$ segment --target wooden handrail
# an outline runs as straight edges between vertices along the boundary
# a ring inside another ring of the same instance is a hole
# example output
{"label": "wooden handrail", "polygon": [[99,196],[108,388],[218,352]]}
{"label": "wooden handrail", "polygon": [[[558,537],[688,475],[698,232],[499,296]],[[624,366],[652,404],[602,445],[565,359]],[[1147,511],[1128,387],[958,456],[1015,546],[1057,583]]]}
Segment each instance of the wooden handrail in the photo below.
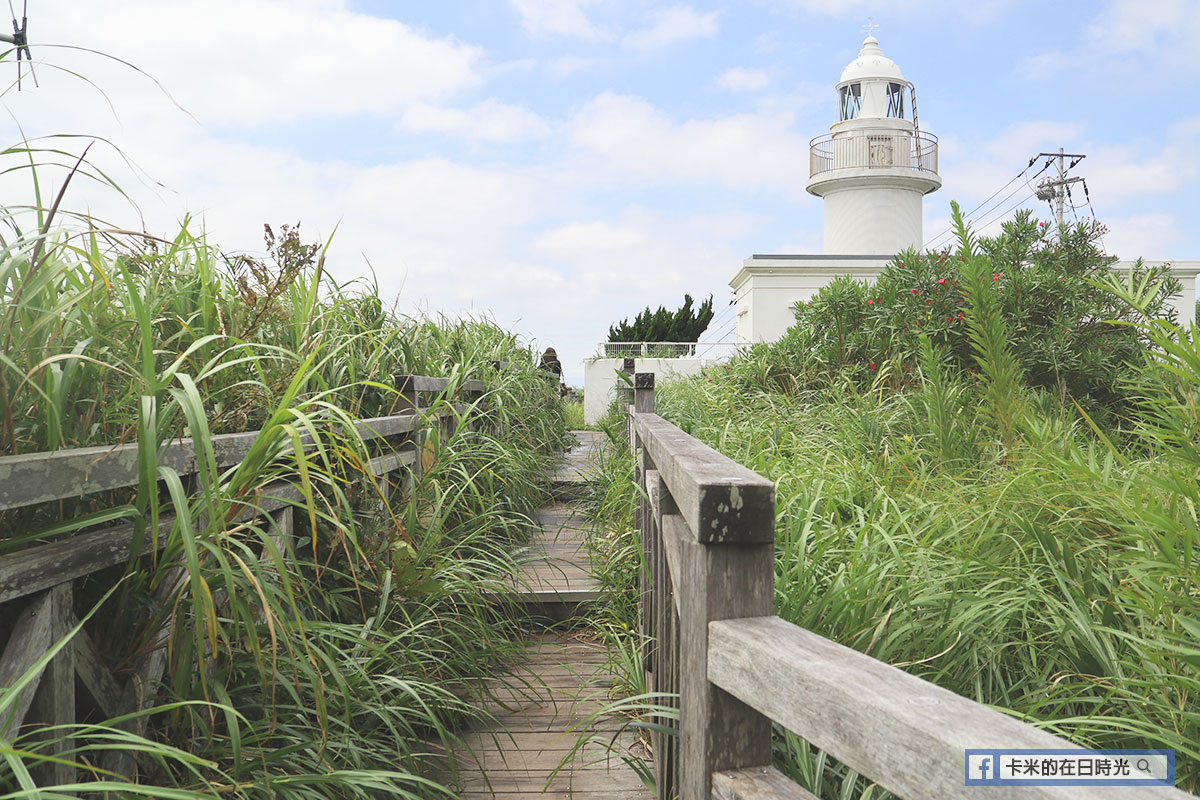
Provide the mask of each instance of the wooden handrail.
{"label": "wooden handrail", "polygon": [[[1011,790],[965,785],[966,749],[1078,749],[1077,745],[773,616],[774,495],[772,483],[713,450],[654,414],[654,376],[637,374],[628,414],[644,503],[636,520],[643,548],[642,626],[647,689],[665,703],[677,694],[678,720],[657,716],[660,726],[677,725],[678,736],[653,733],[658,798],[689,800],[816,800],[812,795],[771,767],[770,726],[776,722],[900,797],[928,800],[967,800],[1011,794]],[[1102,798],[1183,800],[1194,795],[1165,786],[1021,786],[1019,796],[1043,800],[1098,800]]]}
{"label": "wooden handrail", "polygon": [[[0,511],[138,485],[138,444],[89,447],[0,457]],[[387,438],[412,431],[420,422],[418,414],[409,411],[395,415],[354,421],[354,426],[359,435],[366,441]],[[262,431],[213,435],[211,442],[218,467],[227,467],[240,463]],[[172,469],[182,477],[197,472],[195,449],[190,437],[166,442],[158,455],[160,465]],[[421,388],[435,379],[422,379],[417,392],[433,391]],[[456,412],[461,414],[466,407],[456,403]],[[301,439],[307,442],[312,438],[305,431]],[[442,414],[448,415],[452,412],[447,408]]]}
{"label": "wooden handrail", "polygon": [[[71,608],[74,580],[129,561],[133,557],[134,525],[126,524],[29,547],[0,558],[0,609],[18,621],[0,655],[0,687],[12,684],[77,623]],[[141,654],[123,690],[103,665],[85,631],[80,631],[23,690],[16,705],[0,717],[0,738],[8,739],[29,718],[42,723],[67,727],[74,723],[76,672],[98,707],[111,718],[152,707],[166,662],[165,647],[171,633],[168,626],[152,638],[159,646]],[[134,444],[0,457],[0,511],[138,485],[138,447]],[[426,446],[426,424],[450,435],[456,418],[464,416],[475,406],[455,401],[427,415],[425,400],[431,395],[451,392],[471,404],[487,389],[483,381],[411,376],[396,377],[399,414],[353,422],[358,435],[366,441],[390,442],[368,460],[366,480],[379,481],[381,493],[387,491],[393,473],[407,467],[416,475],[422,470],[421,452]],[[301,493],[287,482],[268,485],[230,523],[263,517],[273,546],[286,555],[291,551],[296,512],[303,511]],[[213,436],[211,441],[218,468],[235,467],[247,454],[262,431]],[[159,462],[185,477],[198,471],[193,441],[185,439],[166,443],[158,453]],[[68,758],[39,767],[46,773],[37,778],[47,786],[73,783],[73,769]],[[133,761],[130,752],[107,751],[100,766],[118,774],[131,775]],[[147,535],[140,554],[166,543],[176,519],[164,514],[154,537]],[[184,584],[183,570],[178,568],[160,586],[160,603]],[[66,738],[53,743],[53,753],[67,754],[71,743]],[[146,716],[139,716],[127,724],[144,727]]]}

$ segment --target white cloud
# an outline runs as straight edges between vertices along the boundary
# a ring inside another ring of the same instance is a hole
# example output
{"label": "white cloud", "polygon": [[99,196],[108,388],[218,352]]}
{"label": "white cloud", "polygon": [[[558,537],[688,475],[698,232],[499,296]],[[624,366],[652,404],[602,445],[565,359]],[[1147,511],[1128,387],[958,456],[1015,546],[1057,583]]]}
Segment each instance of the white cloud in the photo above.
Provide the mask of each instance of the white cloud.
{"label": "white cloud", "polygon": [[530,34],[536,36],[577,38],[587,40],[600,40],[608,37],[592,23],[584,11],[584,7],[590,4],[591,0],[510,0],[520,16],[524,29]]}
{"label": "white cloud", "polygon": [[1184,239],[1176,216],[1164,211],[1103,220],[1110,230],[1103,236],[1103,243],[1108,253],[1126,260],[1132,260],[1143,257],[1150,261],[1159,261],[1172,256],[1174,247]]}
{"label": "white cloud", "polygon": [[[573,359],[594,355],[597,343],[606,337],[608,326],[622,318],[631,318],[647,306],[678,307],[686,291],[700,302],[712,293],[717,314],[725,310],[731,294],[727,282],[739,260],[747,255],[734,244],[739,238],[755,235],[768,220],[756,215],[734,212],[671,216],[652,209],[630,208],[613,217],[576,219],[541,232],[530,244],[529,251],[538,261],[559,267],[570,276],[563,292],[555,296],[551,313],[561,320],[565,335],[551,344]],[[726,325],[732,317],[725,315]]]}
{"label": "white cloud", "polygon": [[545,137],[551,128],[540,116],[524,108],[502,103],[493,98],[484,101],[468,109],[446,108],[425,104],[415,105],[404,112],[400,124],[404,129],[421,132],[440,132],[473,139],[495,142],[519,142]]}
{"label": "white cloud", "polygon": [[[219,127],[268,125],[359,114],[389,115],[415,102],[443,100],[480,84],[479,68],[484,51],[453,38],[425,35],[400,22],[353,11],[348,0],[208,0],[201,15],[193,3],[182,0],[96,0],[83,15],[74,3],[47,3],[40,7],[38,23],[41,32],[53,31],[54,41],[117,54],[159,80],[202,123]],[[145,97],[145,84],[133,77],[128,68],[87,53],[43,47],[38,55],[86,75],[107,90],[124,116],[129,113],[134,97]],[[38,73],[53,85],[60,86],[69,79],[46,68]]]}
{"label": "white cloud", "polygon": [[630,49],[641,52],[650,52],[683,42],[699,38],[713,38],[718,32],[718,12],[700,13],[690,6],[677,5],[671,7],[654,11],[649,15],[652,22],[648,27],[628,33],[621,42]]}
{"label": "white cloud", "polygon": [[1174,191],[1196,180],[1200,173],[1200,116],[1179,121],[1166,130],[1160,140],[1148,142],[1145,146],[1123,146],[1101,145],[1088,150],[1087,170],[1093,192],[1102,190],[1108,198],[1121,199],[1138,196],[1163,194]]}
{"label": "white cloud", "polygon": [[1094,81],[1102,78],[1127,91],[1135,91],[1150,80],[1169,80],[1184,83],[1194,82],[1196,69],[1200,69],[1200,48],[1195,47],[1200,38],[1200,4],[1195,0],[1110,0],[1083,30],[1075,46],[1048,51],[1029,58],[1019,69],[1022,74],[1040,79]]}
{"label": "white cloud", "polygon": [[783,191],[800,200],[806,196],[803,188],[808,176],[808,140],[791,129],[792,117],[785,113],[762,113],[733,115],[676,123],[642,98],[605,92],[586,104],[567,125],[574,145],[600,160],[603,172],[613,172],[651,182],[716,182],[727,186],[760,191],[765,189]]}
{"label": "white cloud", "polygon": [[756,92],[766,88],[770,81],[770,76],[765,70],[736,67],[725,70],[717,77],[715,83],[717,87],[738,92]]}
{"label": "white cloud", "polygon": [[873,13],[878,13],[881,8],[886,8],[887,16],[874,18],[881,24],[881,32],[886,33],[887,20],[918,12],[929,14],[952,14],[977,24],[994,18],[1002,11],[1016,4],[1017,0],[976,0],[966,4],[958,0],[891,0],[884,7],[876,0],[767,0],[770,4],[780,9],[824,16],[843,18],[851,16],[864,16]]}
{"label": "white cloud", "polygon": [[1083,38],[1093,47],[1101,48],[1099,54],[1107,56],[1113,53],[1134,53],[1143,52],[1167,59],[1184,58],[1194,61],[1196,56],[1195,42],[1200,38],[1200,5],[1194,0],[1158,0],[1148,3],[1143,0],[1113,0],[1086,29]]}

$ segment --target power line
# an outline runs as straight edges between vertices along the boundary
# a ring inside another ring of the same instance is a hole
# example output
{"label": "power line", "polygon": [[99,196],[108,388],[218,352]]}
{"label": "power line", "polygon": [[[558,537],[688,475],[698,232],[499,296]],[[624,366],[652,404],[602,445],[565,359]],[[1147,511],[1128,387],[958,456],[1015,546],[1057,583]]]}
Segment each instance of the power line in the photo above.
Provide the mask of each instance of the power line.
{"label": "power line", "polygon": [[[998,195],[1018,180],[1025,178],[1025,187],[1033,191],[1030,181],[1035,179],[1049,168],[1052,162],[1049,158],[1038,172],[1031,176],[1026,177],[1026,174],[1037,160],[1039,156],[1032,157],[1028,165],[1008,182],[964,216],[964,222],[973,222],[973,218],[980,209],[987,205]],[[994,204],[985,209],[979,216],[984,218],[1020,191],[1023,188],[1019,186]],[[922,249],[928,249],[948,235],[953,233],[953,225],[927,241]],[[978,227],[982,227],[976,220],[975,222]]]}
{"label": "power line", "polygon": [[731,301],[707,326],[706,332],[718,327],[728,320],[730,314],[736,310],[735,304]]}

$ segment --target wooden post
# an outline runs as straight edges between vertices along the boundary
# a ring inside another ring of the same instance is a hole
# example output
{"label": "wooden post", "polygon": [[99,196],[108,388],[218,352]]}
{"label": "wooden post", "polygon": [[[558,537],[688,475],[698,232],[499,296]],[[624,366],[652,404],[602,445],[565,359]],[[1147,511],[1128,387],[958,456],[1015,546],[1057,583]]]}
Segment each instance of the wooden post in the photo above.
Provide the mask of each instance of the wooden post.
{"label": "wooden post", "polygon": [[670,521],[673,534],[668,545],[680,562],[675,590],[679,600],[679,654],[680,738],[679,797],[683,800],[711,800],[711,776],[714,771],[771,765],[771,720],[708,681],[709,622],[733,618],[768,616],[773,613],[774,549],[774,492],[769,483],[752,487],[735,474],[745,468],[732,463],[722,467],[710,460],[710,449],[688,436],[685,442],[674,443],[676,463],[680,468],[700,460],[709,460],[710,471],[690,487],[674,487],[673,493],[686,489],[686,494],[673,498],[683,515]]}
{"label": "wooden post", "polygon": [[[47,726],[72,726],[75,722],[75,648],[69,644],[59,651],[45,668],[29,710],[29,721]],[[71,582],[65,582],[48,590],[50,601],[51,642],[55,643],[64,638],[70,629],[73,616]],[[75,783],[75,768],[69,763],[45,762],[38,765],[31,771],[35,781],[43,788]],[[42,753],[69,761],[69,752],[73,747],[68,731],[60,729],[44,732],[43,737],[52,741]]]}
{"label": "wooden post", "polygon": [[[643,569],[641,579],[642,598],[641,609],[641,630],[644,642],[643,651],[643,661],[647,672],[653,670],[654,613],[654,574],[656,538],[648,497],[642,496],[640,512],[635,520],[643,551]],[[655,412],[654,386],[655,382],[655,373],[636,373],[634,377],[634,414]],[[636,425],[631,425],[632,448],[638,467],[637,481],[644,491],[647,487],[646,472],[655,470],[653,463],[646,454],[638,437]]]}
{"label": "wooden post", "polygon": [[[54,641],[54,599],[49,589],[31,597],[21,612],[0,658],[0,686],[11,686],[28,671]],[[18,695],[15,703],[0,715],[0,737],[9,740],[14,738],[27,715],[40,682],[46,673],[44,669]]]}
{"label": "wooden post", "polygon": [[680,596],[680,715],[681,741],[680,797],[684,800],[710,800],[712,771],[771,765],[771,720],[708,681],[708,623],[714,620],[771,615],[773,599],[773,544],[724,542],[701,543],[689,537],[682,541],[681,585],[675,588]]}
{"label": "wooden post", "polygon": [[[414,376],[410,375],[395,376],[396,385],[399,395],[395,408],[397,413],[407,413],[420,414],[421,409],[420,394],[417,390]],[[419,426],[414,426],[407,439],[415,450],[415,458],[411,466],[412,476],[410,480],[405,486],[406,491],[411,494],[422,473],[425,457],[425,430]]]}
{"label": "wooden post", "polygon": [[633,393],[632,382],[635,372],[635,358],[625,357],[622,361],[621,372],[629,378],[630,384],[626,385],[623,381],[617,388],[617,395],[620,407],[627,424],[627,436],[632,443],[633,425],[629,407],[633,402]]}
{"label": "wooden post", "polygon": [[[648,619],[653,631],[650,659],[654,669],[651,692],[663,695],[654,702],[679,708],[678,699],[672,704],[668,697],[680,694],[679,677],[679,616],[676,611],[675,593],[679,590],[674,586],[665,548],[663,519],[677,518],[679,511],[664,480],[658,472],[648,473],[648,493],[652,498],[654,507],[648,515],[648,526],[651,533],[651,607]],[[681,744],[680,735],[670,735],[657,731],[652,734],[658,800],[673,800],[679,793],[679,759]],[[679,728],[679,723],[664,716],[654,720],[661,726]]]}

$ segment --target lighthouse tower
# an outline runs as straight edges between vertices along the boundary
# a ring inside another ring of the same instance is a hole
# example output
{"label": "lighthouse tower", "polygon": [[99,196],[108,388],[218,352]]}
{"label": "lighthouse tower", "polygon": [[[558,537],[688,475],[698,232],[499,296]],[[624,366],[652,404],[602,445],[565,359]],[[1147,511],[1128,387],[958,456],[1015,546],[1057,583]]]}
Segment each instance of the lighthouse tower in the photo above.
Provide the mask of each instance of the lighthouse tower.
{"label": "lighthouse tower", "polygon": [[915,91],[895,63],[884,55],[875,36],[867,35],[858,57],[845,67],[836,86],[839,113],[829,133],[811,140],[808,191],[824,200],[824,252],[803,254],[767,253],[745,259],[731,281],[737,307],[737,344],[778,340],[795,322],[794,305],[808,300],[824,286],[840,276],[865,281],[874,280],[899,251],[922,248],[922,202],[924,195],[939,189],[937,138],[917,127]]}
{"label": "lighthouse tower", "polygon": [[917,128],[915,91],[896,64],[884,55],[875,36],[868,35],[857,58],[844,68],[837,89],[839,115],[829,132],[812,140],[810,150],[810,175],[806,190],[824,199],[824,250],[826,254],[895,254],[904,249],[922,247],[922,197],[942,186],[937,170],[937,138]]}

